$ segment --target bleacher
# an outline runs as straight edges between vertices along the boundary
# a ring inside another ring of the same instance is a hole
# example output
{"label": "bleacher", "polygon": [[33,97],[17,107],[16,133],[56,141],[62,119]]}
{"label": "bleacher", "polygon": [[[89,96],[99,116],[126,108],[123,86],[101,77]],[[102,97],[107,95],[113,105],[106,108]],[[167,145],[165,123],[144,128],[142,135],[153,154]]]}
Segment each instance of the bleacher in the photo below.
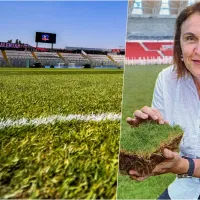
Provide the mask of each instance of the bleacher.
{"label": "bleacher", "polygon": [[175,23],[175,19],[173,18],[155,18],[157,17],[147,18],[134,17],[128,19],[127,31],[126,54],[126,59],[130,60],[133,59],[152,59],[170,57],[173,55],[172,47],[173,43],[172,44],[173,36],[173,32]]}
{"label": "bleacher", "polygon": [[172,56],[173,54],[173,42],[143,42],[143,45],[149,49],[149,50],[153,50],[162,51],[160,52],[164,55],[162,56]]}
{"label": "bleacher", "polygon": [[124,65],[124,61],[125,57],[124,55],[110,55],[113,59],[115,61],[118,63],[123,66]]}
{"label": "bleacher", "polygon": [[[108,55],[106,55],[114,50],[112,49],[84,48],[75,47],[63,49],[56,49],[33,47],[29,45],[24,45],[20,46],[19,44],[13,43],[11,44],[7,42],[0,42],[0,67],[6,66],[21,67],[33,67],[36,63],[46,67],[51,66],[78,66],[82,66],[88,64],[93,67],[98,66],[96,67],[103,66],[107,67],[113,66],[118,67],[118,60],[122,61],[120,57],[117,61],[116,61]],[[124,49],[121,51],[117,49],[119,54],[124,53]]]}
{"label": "bleacher", "polygon": [[150,50],[161,50],[163,45],[173,45],[173,42],[143,42],[143,43],[145,46],[146,47]]}
{"label": "bleacher", "polygon": [[[153,41],[155,42],[127,42],[126,45],[126,59],[137,59],[142,58],[149,59],[153,58],[169,56],[171,57],[173,54],[173,48],[172,50],[173,43],[171,42],[157,42]],[[167,48],[168,47],[170,48]]]}
{"label": "bleacher", "polygon": [[159,40],[161,39],[172,40],[173,38],[174,31],[175,19],[171,18],[129,18],[127,24],[127,40],[133,40],[137,38],[137,40]]}
{"label": "bleacher", "polygon": [[11,65],[17,67],[27,66],[26,65],[26,60],[28,59],[30,63],[31,66],[35,61],[35,60],[32,55],[30,51],[20,51],[10,50],[6,50],[6,54],[8,59],[9,60]]}
{"label": "bleacher", "polygon": [[163,56],[161,55],[160,55],[158,51],[153,51],[149,50],[147,51],[143,48],[139,42],[127,42],[126,45],[126,59],[131,59],[148,58],[155,58]]}
{"label": "bleacher", "polygon": [[95,54],[86,54],[89,56],[94,60],[97,61],[101,61],[99,62],[103,61],[101,62],[107,62],[111,60],[105,55]]}
{"label": "bleacher", "polygon": [[43,64],[41,65],[49,66],[54,65],[52,66],[57,66],[59,62],[60,63],[62,63],[63,62],[61,58],[60,58],[56,52],[35,52],[35,54],[40,62]]}
{"label": "bleacher", "polygon": [[88,55],[90,59],[92,59],[93,64],[97,66],[102,66],[100,65],[106,66],[110,66],[114,65],[113,61],[108,58],[107,55],[93,54],[86,54]]}
{"label": "bleacher", "polygon": [[151,1],[133,1],[132,5],[131,7],[129,2],[127,26],[126,45],[126,56],[125,63],[130,65],[141,64],[171,64],[173,59],[173,44],[175,25],[176,20],[177,16],[187,5],[193,3],[187,0],[183,1],[177,1],[173,0],[167,1],[159,1],[153,0]]}
{"label": "bleacher", "polygon": [[5,61],[1,51],[0,52],[0,66],[4,67],[8,65],[7,64]]}
{"label": "bleacher", "polygon": [[70,63],[73,63],[77,66],[81,66],[85,64],[88,64],[89,62],[90,61],[86,58],[82,56],[83,55],[76,53],[78,54],[72,53],[62,53],[62,55],[64,58],[65,59]]}
{"label": "bleacher", "polygon": [[164,56],[171,56],[169,57],[173,56],[173,50],[163,50],[160,52],[162,52]]}

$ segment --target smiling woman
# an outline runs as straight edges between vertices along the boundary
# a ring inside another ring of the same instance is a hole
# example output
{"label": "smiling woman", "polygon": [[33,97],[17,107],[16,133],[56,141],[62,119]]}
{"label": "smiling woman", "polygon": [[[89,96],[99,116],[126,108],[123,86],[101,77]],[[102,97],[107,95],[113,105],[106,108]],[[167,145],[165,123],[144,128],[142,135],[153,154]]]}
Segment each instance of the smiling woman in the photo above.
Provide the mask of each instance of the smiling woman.
{"label": "smiling woman", "polygon": [[[159,199],[200,199],[200,134],[200,1],[194,4],[185,8],[179,15],[176,20],[175,31],[173,55],[173,65],[163,70],[158,76],[154,90],[152,105],[151,107],[145,106],[141,109],[134,112],[134,118],[127,118],[127,122],[133,127],[135,128],[140,124],[148,120],[155,121],[162,126],[167,123],[171,125],[177,124],[184,130],[184,134],[180,144],[180,154],[177,153],[164,148],[162,154],[164,156],[165,160],[159,164],[148,174],[142,174],[136,169],[129,170],[129,174],[132,179],[139,181],[143,180],[151,176],[159,175],[167,173],[173,173],[177,175],[177,177],[160,196]],[[147,146],[148,141],[143,143]]]}
{"label": "smiling woman", "polygon": [[189,72],[193,75],[193,79],[198,91],[198,95],[200,96],[200,87],[199,89],[200,81],[200,13],[195,13],[189,17],[185,22],[183,22],[181,29],[181,33],[180,42],[183,56],[183,60],[188,71]]}

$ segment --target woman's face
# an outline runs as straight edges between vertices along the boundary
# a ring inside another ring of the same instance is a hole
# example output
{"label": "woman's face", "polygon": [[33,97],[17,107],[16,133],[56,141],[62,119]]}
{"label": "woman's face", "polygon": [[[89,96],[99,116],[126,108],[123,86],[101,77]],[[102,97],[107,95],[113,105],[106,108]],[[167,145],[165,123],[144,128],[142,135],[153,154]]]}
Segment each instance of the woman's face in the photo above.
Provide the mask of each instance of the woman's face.
{"label": "woman's face", "polygon": [[200,13],[194,13],[183,22],[181,27],[181,31],[180,42],[182,51],[183,59],[184,62],[186,67],[191,73],[195,77],[200,79]]}

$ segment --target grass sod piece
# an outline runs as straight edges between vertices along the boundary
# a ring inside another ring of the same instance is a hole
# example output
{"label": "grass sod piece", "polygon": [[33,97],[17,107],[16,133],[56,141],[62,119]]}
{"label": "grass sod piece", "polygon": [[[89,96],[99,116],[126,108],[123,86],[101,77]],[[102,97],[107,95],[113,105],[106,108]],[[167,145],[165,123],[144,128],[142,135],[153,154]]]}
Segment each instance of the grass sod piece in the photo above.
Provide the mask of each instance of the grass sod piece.
{"label": "grass sod piece", "polygon": [[164,161],[165,159],[162,153],[163,149],[166,148],[170,149],[172,151],[178,151],[180,142],[183,134],[183,130],[178,126],[171,126],[167,124],[161,125],[157,124],[154,122],[147,122],[140,125],[136,128],[130,128],[128,132],[121,136],[120,150],[119,161],[119,169],[121,174],[127,175],[129,170],[133,169],[137,171],[143,176],[150,174],[156,165]]}

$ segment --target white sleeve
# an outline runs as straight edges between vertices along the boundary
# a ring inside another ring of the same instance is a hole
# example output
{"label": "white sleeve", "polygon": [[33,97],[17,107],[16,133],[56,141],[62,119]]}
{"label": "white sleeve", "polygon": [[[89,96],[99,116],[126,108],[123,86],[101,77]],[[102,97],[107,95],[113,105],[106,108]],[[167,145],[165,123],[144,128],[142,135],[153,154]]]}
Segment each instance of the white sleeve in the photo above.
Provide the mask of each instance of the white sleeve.
{"label": "white sleeve", "polygon": [[163,86],[162,73],[160,73],[157,78],[153,94],[152,107],[153,108],[158,109],[162,115],[164,117],[165,117],[164,114],[165,114],[164,109],[164,105],[163,90]]}

